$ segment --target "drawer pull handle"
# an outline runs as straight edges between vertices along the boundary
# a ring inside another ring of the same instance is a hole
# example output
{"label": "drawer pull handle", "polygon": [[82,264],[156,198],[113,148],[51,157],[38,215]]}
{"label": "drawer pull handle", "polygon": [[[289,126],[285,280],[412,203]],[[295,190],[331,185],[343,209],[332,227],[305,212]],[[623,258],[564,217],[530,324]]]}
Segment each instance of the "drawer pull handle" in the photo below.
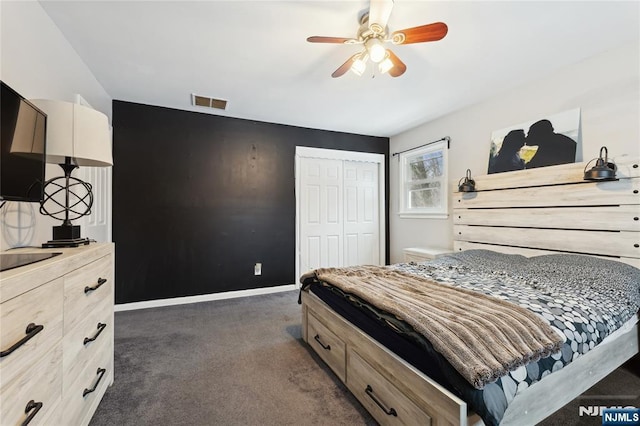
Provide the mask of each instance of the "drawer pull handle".
{"label": "drawer pull handle", "polygon": [[397,413],[395,409],[391,408],[387,409],[374,395],[372,387],[368,384],[365,390],[365,391],[368,396],[388,415],[391,415],[397,417]]}
{"label": "drawer pull handle", "polygon": [[99,278],[96,285],[92,287],[88,286],[87,285],[84,289],[84,293],[86,294],[92,291],[96,290],[101,286],[107,282],[107,279],[105,278]]}
{"label": "drawer pull handle", "polygon": [[91,342],[96,340],[101,333],[106,327],[106,324],[104,323],[100,323],[100,321],[97,325],[97,330],[98,330],[95,335],[91,338],[85,337],[83,343],[85,345]]}
{"label": "drawer pull handle", "polygon": [[92,388],[90,389],[85,388],[83,392],[83,397],[84,397],[88,394],[94,392],[97,388],[104,375],[106,371],[106,369],[102,368],[98,368],[97,373],[95,373],[99,376],[96,382]]}
{"label": "drawer pull handle", "polygon": [[317,333],[314,338],[322,347],[323,349],[331,351],[329,350],[331,350],[331,347],[332,346],[323,344],[321,340],[320,341],[320,337]]}
{"label": "drawer pull handle", "polygon": [[30,400],[27,404],[25,408],[25,414],[27,414],[31,411],[32,411],[29,415],[24,421],[20,426],[24,426],[28,425],[31,421],[37,414],[40,410],[42,408],[43,404],[42,402],[35,402],[34,400]]}
{"label": "drawer pull handle", "polygon": [[6,350],[0,352],[0,358],[10,355],[13,352],[26,343],[37,334],[44,329],[44,325],[37,325],[31,322],[26,328],[26,336],[12,346]]}

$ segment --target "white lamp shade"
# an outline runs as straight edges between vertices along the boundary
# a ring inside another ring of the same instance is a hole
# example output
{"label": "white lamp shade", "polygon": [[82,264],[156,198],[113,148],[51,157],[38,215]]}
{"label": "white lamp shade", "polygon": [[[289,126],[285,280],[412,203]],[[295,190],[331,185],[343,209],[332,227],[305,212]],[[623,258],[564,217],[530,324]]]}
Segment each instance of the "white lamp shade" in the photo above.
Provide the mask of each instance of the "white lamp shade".
{"label": "white lamp shade", "polygon": [[60,164],[64,163],[66,157],[70,157],[74,163],[80,166],[96,166],[100,167],[113,165],[110,131],[107,117],[103,113],[79,104],[61,101],[36,99],[30,101],[47,114],[47,127],[46,150],[47,162]]}

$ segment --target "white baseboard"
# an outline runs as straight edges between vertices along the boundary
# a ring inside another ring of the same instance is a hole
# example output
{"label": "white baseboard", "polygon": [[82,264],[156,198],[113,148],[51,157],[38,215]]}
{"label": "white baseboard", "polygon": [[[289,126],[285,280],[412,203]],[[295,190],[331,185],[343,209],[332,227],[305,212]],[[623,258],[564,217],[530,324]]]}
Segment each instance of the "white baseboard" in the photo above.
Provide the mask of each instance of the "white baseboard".
{"label": "white baseboard", "polygon": [[129,303],[115,305],[114,310],[116,312],[143,309],[178,305],[195,303],[235,298],[275,293],[295,290],[300,287],[295,284],[277,286],[217,293],[203,295],[182,297]]}

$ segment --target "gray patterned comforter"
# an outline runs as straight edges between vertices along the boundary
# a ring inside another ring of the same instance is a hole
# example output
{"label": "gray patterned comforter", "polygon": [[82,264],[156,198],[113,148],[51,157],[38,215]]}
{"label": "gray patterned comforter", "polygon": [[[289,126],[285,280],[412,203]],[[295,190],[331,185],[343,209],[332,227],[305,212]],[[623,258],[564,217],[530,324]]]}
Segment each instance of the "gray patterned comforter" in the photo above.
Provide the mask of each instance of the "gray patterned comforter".
{"label": "gray patterned comforter", "polygon": [[629,265],[604,259],[577,255],[561,254],[547,255],[529,258],[517,255],[507,255],[485,250],[469,250],[422,263],[405,263],[390,266],[402,271],[460,287],[473,290],[511,302],[530,309],[567,337],[560,352],[518,368],[480,390],[475,391],[474,399],[482,399],[485,422],[491,424],[499,423],[507,406],[516,394],[587,353],[605,338],[635,315],[640,307],[640,270]]}

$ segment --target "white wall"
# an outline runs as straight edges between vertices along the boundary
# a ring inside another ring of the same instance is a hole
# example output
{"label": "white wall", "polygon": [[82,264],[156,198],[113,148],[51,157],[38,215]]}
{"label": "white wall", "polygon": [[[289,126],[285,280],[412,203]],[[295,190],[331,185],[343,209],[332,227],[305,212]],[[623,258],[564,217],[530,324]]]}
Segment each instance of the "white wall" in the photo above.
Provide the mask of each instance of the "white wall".
{"label": "white wall", "polygon": [[[106,114],[111,119],[111,98],[97,80],[37,1],[7,1],[1,0],[0,5],[0,79],[26,98],[44,98],[74,102],[78,93],[96,109]],[[22,203],[8,202],[0,211],[0,251],[11,247],[29,245],[39,246],[52,238],[52,227],[61,223],[38,213],[38,203]],[[56,165],[47,165],[47,178],[61,175],[61,169]]]}
{"label": "white wall", "polygon": [[[640,43],[634,42],[587,59],[505,93],[501,93],[486,101],[455,112],[390,138],[390,152],[394,153],[448,136],[452,137],[449,155],[450,191],[454,191],[460,178],[464,176],[466,169],[470,168],[474,176],[487,173],[490,138],[492,131],[575,108],[581,108],[581,136],[582,144],[578,146],[578,161],[589,160],[596,157],[601,146],[606,145],[610,156],[625,154],[640,156]],[[406,247],[424,247],[453,248],[452,219],[402,219],[398,217],[398,162],[396,157],[392,157],[390,163],[390,182],[391,188],[390,207],[390,246],[392,263],[402,261],[402,249]]]}

